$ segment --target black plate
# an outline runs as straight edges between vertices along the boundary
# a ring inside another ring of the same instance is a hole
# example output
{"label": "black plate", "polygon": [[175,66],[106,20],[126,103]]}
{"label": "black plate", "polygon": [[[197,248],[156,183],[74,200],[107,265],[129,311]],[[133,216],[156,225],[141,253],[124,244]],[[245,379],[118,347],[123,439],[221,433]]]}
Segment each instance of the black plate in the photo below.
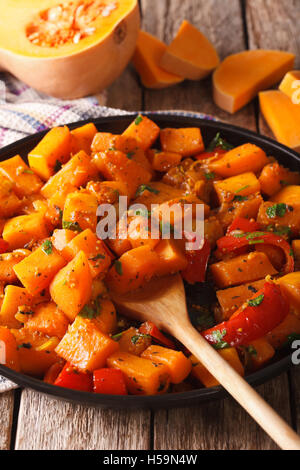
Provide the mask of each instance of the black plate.
{"label": "black plate", "polygon": [[[227,393],[222,387],[204,388],[181,393],[175,393],[158,396],[122,396],[102,395],[76,391],[47,384],[42,381],[11,370],[0,364],[0,374],[4,376],[23,387],[29,387],[38,391],[69,401],[109,408],[161,408],[191,405],[201,401],[223,398]],[[234,145],[240,145],[247,142],[251,142],[263,148],[268,155],[272,155],[281,163],[293,170],[299,170],[300,157],[298,153],[272,140],[254,133],[242,128],[219,122],[201,119],[187,113],[164,113],[160,114],[154,113],[145,113],[161,127],[188,127],[192,126],[201,128],[205,143],[208,144],[219,131],[225,139]],[[291,352],[287,351],[276,355],[270,364],[257,372],[247,376],[247,381],[252,385],[259,385],[278,375],[292,365]],[[5,160],[19,153],[26,161],[27,154],[40,140],[47,131],[44,131],[16,142],[0,150],[0,161]],[[98,129],[105,132],[122,133],[136,115],[131,114],[123,116],[100,118],[93,120]],[[90,120],[73,123],[68,125],[71,129],[92,121]]]}

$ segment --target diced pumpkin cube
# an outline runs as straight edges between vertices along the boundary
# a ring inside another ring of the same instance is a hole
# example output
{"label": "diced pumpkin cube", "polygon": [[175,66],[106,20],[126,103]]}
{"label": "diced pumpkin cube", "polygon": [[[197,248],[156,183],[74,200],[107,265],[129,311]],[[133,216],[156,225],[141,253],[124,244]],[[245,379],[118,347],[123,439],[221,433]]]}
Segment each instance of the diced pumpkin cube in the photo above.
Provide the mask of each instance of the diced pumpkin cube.
{"label": "diced pumpkin cube", "polygon": [[106,278],[106,283],[110,289],[121,294],[137,289],[152,278],[156,271],[160,259],[157,253],[149,246],[145,245],[128,251],[121,256],[119,260],[115,261]]}
{"label": "diced pumpkin cube", "polygon": [[185,380],[190,373],[192,368],[192,364],[191,360],[184,355],[181,351],[177,351],[170,349],[157,345],[150,345],[141,355],[141,357],[148,359],[155,363],[163,364],[167,367],[170,377],[171,383],[178,384]]}
{"label": "diced pumpkin cube", "polygon": [[6,218],[15,215],[21,207],[22,203],[21,201],[13,191],[14,185],[9,179],[2,175],[0,179],[0,217]]}
{"label": "diced pumpkin cube", "polygon": [[243,198],[256,193],[260,192],[260,184],[254,173],[248,172],[219,181],[214,181],[214,186],[220,203],[227,202],[234,200],[239,200],[239,198]]}
{"label": "diced pumpkin cube", "polygon": [[137,142],[138,145],[141,149],[146,150],[150,148],[154,143],[158,137],[160,130],[158,126],[151,120],[145,116],[139,115],[137,117],[129,126],[123,133],[123,136],[128,137],[134,138]]}
{"label": "diced pumpkin cube", "polygon": [[97,153],[94,157],[94,161],[98,169],[107,180],[115,180],[125,184],[127,188],[127,193],[130,198],[134,197],[139,186],[142,184],[148,183],[152,177],[151,173],[133,160],[127,157],[124,153],[119,151],[109,150],[110,151]]}
{"label": "diced pumpkin cube", "polygon": [[261,338],[251,342],[247,349],[250,356],[251,368],[255,370],[260,368],[264,366],[275,354],[275,350],[266,338]]}
{"label": "diced pumpkin cube", "polygon": [[0,163],[0,173],[10,180],[13,184],[13,189],[17,196],[21,198],[24,197],[29,196],[38,192],[42,186],[42,182],[38,176],[30,169],[19,155],[15,156]]}
{"label": "diced pumpkin cube", "polygon": [[36,212],[29,215],[25,215],[12,218],[7,221],[4,227],[3,234],[3,239],[9,243],[10,249],[22,248],[31,243],[47,238],[49,234],[49,231],[45,221],[45,218],[43,213]]}
{"label": "diced pumpkin cube", "polygon": [[91,146],[93,139],[97,132],[96,126],[92,123],[88,123],[71,131],[71,152],[73,155],[80,151],[83,151],[90,155],[91,152]]}
{"label": "diced pumpkin cube", "polygon": [[17,343],[15,337],[7,327],[0,326],[0,364],[18,372],[21,370],[20,363],[19,355],[17,347]]}
{"label": "diced pumpkin cube", "polygon": [[271,198],[271,201],[278,203],[283,203],[297,207],[297,210],[300,206],[300,185],[290,185],[283,188]]}
{"label": "diced pumpkin cube", "polygon": [[52,242],[54,247],[59,251],[63,251],[63,250],[71,240],[75,237],[77,232],[72,231],[74,230],[62,229],[56,229],[53,234],[52,237]]}
{"label": "diced pumpkin cube", "polygon": [[272,196],[281,190],[283,186],[288,185],[300,185],[300,174],[297,172],[293,172],[287,169],[282,166],[277,162],[272,162],[265,166],[262,171],[259,177],[259,181],[261,186],[261,191],[268,196]]}
{"label": "diced pumpkin cube", "polygon": [[[193,354],[190,358],[192,362],[192,375],[195,377],[207,388],[217,386],[220,384],[212,375]],[[244,368],[240,360],[236,348],[227,348],[225,349],[218,350],[218,352],[223,358],[225,360],[242,376],[244,375]]]}
{"label": "diced pumpkin cube", "polygon": [[92,144],[92,151],[95,153],[100,152],[104,152],[108,150],[114,148],[112,149],[118,150],[126,154],[134,151],[138,149],[138,143],[136,139],[132,137],[124,135],[115,135],[110,133],[100,132],[95,135]]}
{"label": "diced pumpkin cube", "polygon": [[71,261],[57,273],[50,285],[50,292],[52,299],[57,305],[59,309],[63,311],[68,318],[72,321],[90,299],[92,291],[92,278],[87,257],[83,251],[80,251],[72,261]]}
{"label": "diced pumpkin cube", "polygon": [[297,239],[292,241],[292,249],[294,254],[295,262],[298,264],[300,264],[300,239]]}
{"label": "diced pumpkin cube", "polygon": [[167,366],[154,363],[151,361],[126,352],[119,351],[110,356],[107,360],[108,367],[119,369],[124,373],[128,389],[131,394],[140,395],[152,395],[165,393],[167,391],[169,384],[169,374]]}
{"label": "diced pumpkin cube", "polygon": [[278,282],[284,294],[287,298],[289,302],[291,308],[300,318],[300,271],[296,271],[285,275],[279,278]]}
{"label": "diced pumpkin cube", "polygon": [[300,229],[300,207],[295,205],[291,205],[282,206],[282,211],[277,215],[277,204],[273,202],[269,201],[264,201],[261,205],[258,212],[257,221],[261,224],[267,226],[272,225],[276,227],[289,227],[293,235],[294,236],[298,236]]}
{"label": "diced pumpkin cube", "polygon": [[48,287],[56,273],[67,263],[62,256],[53,248],[47,254],[43,247],[39,247],[27,257],[13,267],[15,273],[20,281],[30,294],[36,295],[44,289]]}
{"label": "diced pumpkin cube", "polygon": [[75,320],[68,330],[56,349],[57,354],[64,359],[69,362],[75,367],[82,371],[93,371],[105,366],[107,358],[119,349],[118,343],[114,341],[108,336],[100,331],[96,323],[92,320],[91,320],[77,316]]}
{"label": "diced pumpkin cube", "polygon": [[13,283],[17,281],[17,277],[14,271],[13,267],[20,262],[32,253],[29,250],[21,249],[8,253],[4,253],[0,255],[0,281],[7,283]]}
{"label": "diced pumpkin cube", "polygon": [[211,271],[214,281],[219,288],[224,288],[258,280],[270,275],[274,275],[278,273],[272,265],[267,256],[261,252],[253,252],[245,255],[241,255],[231,259],[212,264],[211,267]]}
{"label": "diced pumpkin cube", "polygon": [[236,218],[240,217],[250,219],[256,219],[258,214],[259,209],[262,203],[263,203],[263,199],[259,193],[254,195],[249,195],[246,199],[242,198],[242,200],[234,200],[229,203],[223,203],[218,214],[218,218],[223,228],[227,228]]}
{"label": "diced pumpkin cube", "polygon": [[41,333],[49,337],[55,337],[62,338],[65,334],[68,328],[69,321],[65,314],[60,310],[54,302],[48,302],[40,304],[36,307],[33,315],[29,315],[27,320],[25,324],[24,323],[24,328],[33,334],[36,331]]}
{"label": "diced pumpkin cube", "polygon": [[160,131],[160,139],[162,148],[164,152],[168,152],[180,154],[184,157],[193,156],[204,151],[204,145],[200,129],[198,128],[181,128],[177,129],[173,128],[165,128]]}
{"label": "diced pumpkin cube", "polygon": [[49,179],[55,172],[55,167],[57,163],[66,163],[70,157],[71,149],[71,137],[69,129],[65,126],[63,127],[58,127],[51,129],[28,155],[29,166],[45,181]]}
{"label": "diced pumpkin cube", "polygon": [[287,343],[289,336],[297,334],[300,335],[300,318],[290,313],[286,317],[278,326],[266,335],[267,340],[275,349],[279,349]]}
{"label": "diced pumpkin cube", "polygon": [[210,171],[214,172],[218,175],[226,178],[244,173],[251,172],[256,173],[260,171],[265,165],[269,163],[266,154],[262,149],[251,143],[246,143],[231,150],[224,154],[222,158],[213,161],[209,163],[209,167]]}
{"label": "diced pumpkin cube", "polygon": [[31,295],[23,288],[17,286],[11,285],[6,286],[3,301],[0,312],[0,324],[6,326],[10,328],[18,328],[22,326],[20,322],[14,317],[18,313],[19,307],[26,307],[24,308],[31,306],[33,300]]}
{"label": "diced pumpkin cube", "polygon": [[151,345],[151,336],[147,335],[141,334],[138,329],[134,327],[130,327],[130,328],[123,332],[119,334],[118,338],[116,338],[119,344],[120,350],[121,351],[127,352],[134,355],[139,356],[141,355],[143,351]]}
{"label": "diced pumpkin cube", "polygon": [[50,198],[66,184],[70,185],[77,188],[86,184],[88,180],[96,176],[98,172],[91,160],[91,157],[82,150],[75,155],[54,175],[48,180],[41,190],[42,195],[46,198]]}
{"label": "diced pumpkin cube", "polygon": [[104,242],[98,238],[89,228],[80,233],[68,243],[62,251],[62,255],[69,261],[75,257],[81,250],[86,254],[90,268],[93,279],[98,276],[102,273],[105,274],[111,263],[111,258],[106,247]]}
{"label": "diced pumpkin cube", "polygon": [[11,331],[16,339],[20,363],[21,372],[25,374],[37,377],[42,378],[48,369],[54,364],[58,362],[58,357],[54,350],[59,342],[59,339],[55,337],[49,338],[39,333],[32,333],[22,327],[21,329],[13,329]]}
{"label": "diced pumpkin cube", "polygon": [[123,239],[115,238],[117,239],[112,239],[108,240],[108,244],[112,251],[119,257],[123,255],[126,252],[132,249],[134,247],[129,239]]}
{"label": "diced pumpkin cube", "polygon": [[98,299],[97,304],[99,313],[94,321],[101,331],[106,334],[111,334],[115,332],[117,325],[117,317],[115,308],[113,304],[110,300],[106,299]]}
{"label": "diced pumpkin cube", "polygon": [[250,283],[217,291],[216,293],[218,301],[220,305],[220,311],[217,315],[217,319],[218,323],[229,319],[238,308],[245,302],[253,296],[253,293],[258,292],[262,288],[265,283],[265,279],[261,279]]}
{"label": "diced pumpkin cube", "polygon": [[171,240],[166,239],[160,241],[158,245],[155,247],[155,251],[159,258],[159,262],[155,271],[155,274],[159,276],[163,276],[168,274],[172,274],[184,270],[187,266],[188,262],[187,259],[176,240]]}
{"label": "diced pumpkin cube", "polygon": [[169,170],[171,168],[177,166],[180,162],[183,156],[179,154],[180,153],[158,151],[150,149],[147,153],[147,156],[151,164],[153,169],[160,172],[165,172]]}
{"label": "diced pumpkin cube", "polygon": [[95,195],[84,192],[78,191],[73,193],[68,194],[65,203],[63,213],[63,228],[69,228],[70,225],[76,229],[77,225],[79,230],[84,230],[90,228],[94,232],[96,232],[97,222],[97,215],[98,201]]}

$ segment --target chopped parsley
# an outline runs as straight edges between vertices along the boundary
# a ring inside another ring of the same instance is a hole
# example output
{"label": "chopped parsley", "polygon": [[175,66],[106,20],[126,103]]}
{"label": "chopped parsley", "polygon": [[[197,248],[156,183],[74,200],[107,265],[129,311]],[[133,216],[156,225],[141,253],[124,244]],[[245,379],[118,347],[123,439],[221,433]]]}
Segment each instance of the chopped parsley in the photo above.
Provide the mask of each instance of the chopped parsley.
{"label": "chopped parsley", "polygon": [[105,259],[105,256],[99,253],[100,254],[98,254],[95,256],[91,258],[88,259],[91,261],[96,261],[100,259]]}
{"label": "chopped parsley", "polygon": [[235,195],[233,199],[233,201],[240,202],[242,202],[248,200],[248,197],[247,196]]}
{"label": "chopped parsley", "polygon": [[220,133],[218,132],[207,148],[207,152],[211,152],[217,147],[221,148],[223,150],[230,150],[234,147],[221,137]]}
{"label": "chopped parsley", "polygon": [[257,356],[257,350],[251,345],[247,347],[247,351],[250,355],[255,356]]}
{"label": "chopped parsley", "polygon": [[114,263],[115,269],[117,273],[121,276],[123,275],[123,271],[122,262],[120,260],[116,260]]}
{"label": "chopped parsley", "polygon": [[45,240],[45,241],[42,245],[42,249],[47,255],[51,255],[53,251],[53,245],[51,241],[49,240]]}
{"label": "chopped parsley", "polygon": [[268,217],[269,218],[284,217],[288,208],[286,204],[284,203],[278,203],[267,208],[266,213]]}
{"label": "chopped parsley", "polygon": [[128,159],[132,159],[132,157],[133,157],[135,153],[133,152],[128,152],[126,156],[127,156]]}
{"label": "chopped parsley", "polygon": [[215,173],[211,172],[207,172],[206,174],[205,172],[205,178],[208,180],[214,179],[215,177]]}
{"label": "chopped parsley", "polygon": [[235,190],[235,194],[238,194],[243,191],[249,188],[249,185],[247,185],[243,187],[236,191]]}
{"label": "chopped parsley", "polygon": [[155,194],[159,194],[159,190],[156,189],[151,187],[151,186],[145,184],[141,184],[143,185],[140,185],[138,189],[137,188],[136,197],[137,197],[142,194],[146,190]]}
{"label": "chopped parsley", "polygon": [[212,332],[212,336],[215,342],[213,345],[215,349],[224,349],[230,346],[229,345],[227,342],[223,341],[223,339],[226,335],[227,333],[226,329],[221,330],[223,331],[217,330],[216,330]]}
{"label": "chopped parsley", "polygon": [[18,344],[18,349],[24,348],[25,349],[31,349],[32,347],[31,343],[27,342],[29,343],[23,343],[19,345]]}
{"label": "chopped parsley", "polygon": [[135,120],[135,125],[137,126],[142,122],[143,118],[142,116],[138,116]]}
{"label": "chopped parsley", "polygon": [[34,172],[30,169],[25,168],[23,171],[23,174],[30,174],[34,175]]}
{"label": "chopped parsley", "polygon": [[137,334],[139,335],[135,335],[131,337],[131,343],[135,345],[140,339],[147,338],[151,338],[151,336],[146,334]]}
{"label": "chopped parsley", "polygon": [[69,229],[67,230],[77,231],[81,232],[82,230],[78,222],[64,221],[63,220],[62,227],[64,229]]}
{"label": "chopped parsley", "polygon": [[264,294],[262,294],[253,299],[248,300],[248,302],[247,302],[249,306],[253,307],[257,307],[258,306],[263,302],[264,298]]}
{"label": "chopped parsley", "polygon": [[78,315],[83,318],[91,319],[91,320],[99,316],[101,312],[101,304],[98,297],[93,303],[93,305],[90,305],[86,304],[79,313]]}
{"label": "chopped parsley", "polygon": [[271,232],[279,236],[290,236],[291,232],[291,228],[287,226],[284,226],[276,227],[272,225],[270,225],[265,229],[269,232]]}

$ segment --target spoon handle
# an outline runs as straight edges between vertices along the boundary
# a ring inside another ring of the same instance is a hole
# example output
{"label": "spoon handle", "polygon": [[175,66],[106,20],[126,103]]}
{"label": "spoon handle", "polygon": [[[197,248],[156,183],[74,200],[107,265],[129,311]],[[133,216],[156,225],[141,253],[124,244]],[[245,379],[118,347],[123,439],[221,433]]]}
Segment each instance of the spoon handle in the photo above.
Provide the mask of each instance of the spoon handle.
{"label": "spoon handle", "polygon": [[217,352],[201,335],[191,324],[187,323],[183,327],[182,323],[174,327],[173,332],[174,336],[182,342],[201,362],[220,383],[251,416],[280,447],[285,450],[300,450],[300,437],[295,432],[272,408]]}

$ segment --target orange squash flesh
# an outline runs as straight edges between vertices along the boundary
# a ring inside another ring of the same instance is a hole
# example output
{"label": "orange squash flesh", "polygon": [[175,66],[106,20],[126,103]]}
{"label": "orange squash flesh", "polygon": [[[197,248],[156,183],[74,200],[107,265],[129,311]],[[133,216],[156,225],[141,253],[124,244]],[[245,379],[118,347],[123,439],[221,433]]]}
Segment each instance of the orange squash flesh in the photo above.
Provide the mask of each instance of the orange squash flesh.
{"label": "orange squash flesh", "polygon": [[293,67],[295,56],[288,52],[265,50],[248,50],[227,57],[214,72],[213,79],[213,93],[215,103],[221,108],[231,113],[234,113],[243,107],[257,95],[259,91],[269,88],[281,80],[285,73],[289,71]]}
{"label": "orange squash flesh", "polygon": [[169,374],[166,365],[160,364],[153,364],[153,362],[147,359],[142,358],[126,352],[120,351],[108,357],[107,363],[109,367],[119,369],[124,373],[128,389],[130,393],[138,395],[151,395],[164,393],[167,389],[169,384]]}
{"label": "orange squash flesh", "polygon": [[300,96],[299,92],[300,84],[300,72],[299,70],[295,70],[293,71],[289,71],[284,77],[279,86],[279,90],[282,92],[291,99],[294,104],[299,104],[300,102]]}
{"label": "orange squash flesh", "polygon": [[92,277],[89,266],[88,260],[84,252],[80,251],[72,261],[71,261],[57,273],[50,285],[50,293],[53,300],[71,321],[73,321],[76,316],[90,299],[92,291]]}
{"label": "orange squash flesh", "polygon": [[67,332],[59,344],[56,348],[56,353],[75,367],[83,371],[93,371],[100,368],[105,367],[107,358],[119,349],[119,345],[108,336],[100,331],[100,330],[95,322],[91,320],[77,316],[75,320],[69,328]]}
{"label": "orange squash flesh", "polygon": [[267,123],[278,141],[283,144],[286,145],[296,151],[300,151],[300,105],[294,104],[290,98],[279,90],[271,90],[259,93],[260,109]]}
{"label": "orange squash flesh", "polygon": [[251,357],[251,367],[256,370],[260,368],[265,364],[270,361],[270,360],[275,354],[275,349],[270,343],[267,338],[261,338],[251,342],[250,348],[247,350],[250,351]]}
{"label": "orange squash flesh", "polygon": [[170,375],[170,379],[171,383],[177,384],[185,380],[190,373],[192,368],[192,364],[190,359],[185,356],[181,351],[177,351],[160,346],[156,345],[150,345],[141,355],[141,357],[148,359],[155,363],[164,364],[168,369]]}
{"label": "orange squash flesh", "polygon": [[91,151],[91,146],[93,139],[97,132],[96,126],[92,122],[85,125],[75,129],[71,131],[71,140],[72,138],[71,153],[74,155],[81,151],[83,151],[89,155]]}
{"label": "orange squash flesh", "polygon": [[128,127],[122,134],[123,137],[135,139],[137,143],[138,147],[143,148],[141,149],[146,150],[152,146],[158,137],[160,132],[160,128],[151,120],[145,116],[139,115],[137,117]]}
{"label": "orange squash flesh", "polygon": [[24,248],[29,242],[33,242],[39,240],[43,240],[49,236],[49,232],[46,223],[45,218],[43,213],[35,212],[29,215],[19,216],[11,219],[7,221],[4,227],[3,232],[3,239],[7,241],[11,249]]}
{"label": "orange squash flesh", "polygon": [[248,172],[249,173],[244,173],[219,181],[214,182],[214,187],[218,197],[220,203],[229,201],[234,200],[236,195],[244,197],[253,194],[260,192],[260,184],[254,173]]}
{"label": "orange squash flesh", "polygon": [[[36,0],[23,0],[21,11],[19,3],[14,0],[7,0],[0,17],[0,67],[7,70],[32,87],[50,95],[65,99],[73,99],[88,95],[96,94],[112,83],[122,72],[130,60],[134,51],[139,29],[140,18],[137,0],[123,0],[119,2],[109,2],[98,0],[77,0],[62,2],[58,0],[51,0],[36,2]],[[35,39],[29,40],[32,33],[48,18],[49,28],[55,28],[58,24],[58,33],[53,37],[56,41],[64,31],[61,25],[62,19],[56,10],[62,5],[62,13],[68,20],[77,13],[69,9],[78,8],[82,3],[86,3],[87,13],[96,6],[92,22],[84,20],[84,12],[79,15],[79,24],[75,24],[75,31],[72,22],[70,31],[71,39],[54,47],[42,46],[35,43]]]}
{"label": "orange squash flesh", "polygon": [[161,67],[160,64],[161,59],[167,48],[167,46],[161,41],[145,31],[140,31],[139,33],[135,51],[133,58],[133,64],[139,75],[143,84],[146,88],[159,89],[171,86],[179,83],[183,81],[183,78],[177,75],[168,72]]}
{"label": "orange squash flesh", "polygon": [[300,334],[300,318],[299,318],[292,314],[289,314],[280,325],[279,325],[273,330],[267,334],[266,338],[271,345],[276,349],[281,348],[287,341],[289,335]]}
{"label": "orange squash flesh", "polygon": [[42,186],[42,182],[38,176],[30,169],[19,155],[15,156],[0,163],[0,174],[5,176],[13,183],[15,192],[18,197],[22,198],[38,192]]}
{"label": "orange squash flesh", "polygon": [[0,326],[0,353],[1,365],[4,365],[17,372],[21,371],[19,355],[17,347],[17,343],[15,337],[7,327]]}
{"label": "orange squash flesh", "polygon": [[184,20],[176,36],[163,55],[160,62],[161,67],[167,71],[178,75],[185,79],[198,80],[207,76],[219,65],[219,58],[215,49],[211,43],[199,30],[186,20]]}
{"label": "orange squash flesh", "polygon": [[27,320],[24,326],[24,329],[32,333],[37,331],[49,337],[54,337],[62,338],[65,334],[68,328],[69,321],[65,314],[60,310],[55,303],[51,301],[43,303],[37,306],[33,315],[29,315]]}
{"label": "orange squash flesh", "polygon": [[204,149],[204,145],[200,129],[198,128],[187,128],[177,129],[167,128],[161,130],[160,135],[160,139],[162,148],[165,152],[169,152],[181,154],[184,157],[192,156],[203,151]]}

